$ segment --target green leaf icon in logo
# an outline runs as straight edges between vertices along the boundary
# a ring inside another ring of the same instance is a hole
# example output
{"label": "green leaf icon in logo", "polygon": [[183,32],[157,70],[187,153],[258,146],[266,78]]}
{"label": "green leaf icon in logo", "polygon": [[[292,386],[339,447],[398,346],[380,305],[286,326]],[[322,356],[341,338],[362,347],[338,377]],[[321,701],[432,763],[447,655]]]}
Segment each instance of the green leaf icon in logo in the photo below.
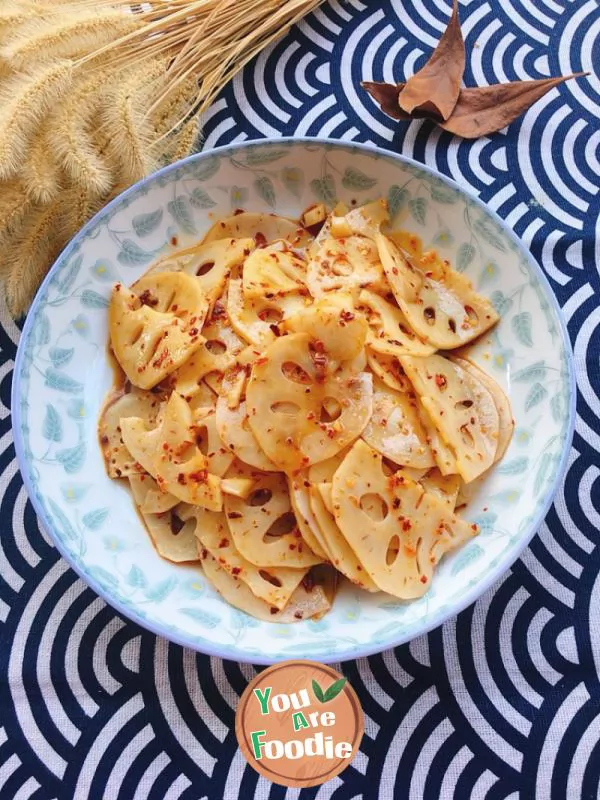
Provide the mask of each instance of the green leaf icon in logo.
{"label": "green leaf icon in logo", "polygon": [[324,692],[316,680],[313,679],[312,684],[313,691],[317,699],[322,703],[326,703],[332,700],[339,695],[347,681],[347,677],[343,677],[335,681],[335,682]]}

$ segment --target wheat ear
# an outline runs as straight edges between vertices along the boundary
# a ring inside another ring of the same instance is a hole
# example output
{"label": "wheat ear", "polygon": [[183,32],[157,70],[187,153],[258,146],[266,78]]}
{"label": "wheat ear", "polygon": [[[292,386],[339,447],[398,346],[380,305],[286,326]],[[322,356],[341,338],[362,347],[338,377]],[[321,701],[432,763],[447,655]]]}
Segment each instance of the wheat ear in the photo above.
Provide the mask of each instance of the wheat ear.
{"label": "wheat ear", "polygon": [[32,74],[14,76],[0,84],[0,107],[3,111],[0,115],[0,178],[5,180],[14,176],[27,156],[29,144],[41,121],[49,111],[52,105],[64,95],[70,85],[72,73],[72,62],[66,61],[36,71]]}
{"label": "wheat ear", "polygon": [[45,205],[55,200],[61,188],[61,172],[51,145],[48,126],[46,123],[41,129],[31,144],[27,160],[23,166],[22,173],[26,191],[30,199],[36,204]]}
{"label": "wheat ear", "polygon": [[122,11],[108,9],[103,12],[81,11],[67,7],[62,14],[55,14],[49,17],[34,18],[20,25],[0,49],[0,56],[19,69],[27,69],[33,64],[60,58],[70,58],[77,57],[92,49],[100,48],[117,37],[134,30],[138,24],[134,15],[125,15]]}
{"label": "wheat ear", "polygon": [[107,72],[94,74],[90,79],[76,81],[72,90],[55,110],[48,122],[50,143],[64,171],[74,184],[88,187],[99,195],[105,194],[110,188],[113,178],[107,161],[101,157],[96,148],[91,130],[93,117],[97,112],[102,100],[102,92],[107,80]]}
{"label": "wheat ear", "polygon": [[153,170],[156,164],[152,157],[152,146],[154,131],[145,113],[153,92],[164,72],[164,65],[159,63],[154,65],[148,70],[143,70],[139,73],[133,72],[129,75],[121,74],[112,93],[108,95],[101,109],[101,127],[109,138],[109,151],[112,163],[117,164],[119,177],[122,181],[133,183]]}
{"label": "wheat ear", "polygon": [[61,250],[66,241],[59,232],[59,224],[62,208],[58,203],[53,205],[32,210],[1,253],[1,272],[5,277],[6,300],[10,311],[16,318],[25,312],[37,287],[44,276],[49,266]]}
{"label": "wheat ear", "polygon": [[31,201],[27,194],[26,188],[21,180],[14,180],[0,184],[0,244],[3,244],[26,214],[31,207]]}

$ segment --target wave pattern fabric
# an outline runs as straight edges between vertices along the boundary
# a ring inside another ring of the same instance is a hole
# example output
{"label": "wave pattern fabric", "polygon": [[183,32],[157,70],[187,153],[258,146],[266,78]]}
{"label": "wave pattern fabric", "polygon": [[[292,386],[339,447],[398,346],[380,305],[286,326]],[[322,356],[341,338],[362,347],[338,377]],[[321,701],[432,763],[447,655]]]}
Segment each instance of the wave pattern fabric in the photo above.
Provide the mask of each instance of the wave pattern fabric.
{"label": "wave pattern fabric", "polygon": [[[0,335],[0,799],[5,800],[177,800],[293,799],[442,800],[575,800],[599,797],[600,783],[600,82],[599,74],[555,88],[506,132],[467,143],[425,122],[394,124],[358,87],[360,79],[396,81],[418,69],[442,32],[451,6],[447,0],[331,0],[241,73],[205,117],[204,148],[258,137],[299,134],[368,142],[417,158],[468,186],[509,222],[542,264],[561,303],[574,347],[578,377],[578,418],[567,478],[544,525],[520,561],[490,592],[453,622],[397,650],[341,666],[359,694],[367,720],[360,754],[342,775],[318,789],[299,791],[274,787],[247,767],[235,743],[233,724],[237,699],[256,671],[250,666],[210,659],[165,642],[120,618],[77,579],[40,530],[21,483],[11,438],[9,401],[11,373],[19,331],[3,311]],[[465,80],[471,85],[589,70],[600,63],[600,7],[597,0],[460,0],[469,56]]]}

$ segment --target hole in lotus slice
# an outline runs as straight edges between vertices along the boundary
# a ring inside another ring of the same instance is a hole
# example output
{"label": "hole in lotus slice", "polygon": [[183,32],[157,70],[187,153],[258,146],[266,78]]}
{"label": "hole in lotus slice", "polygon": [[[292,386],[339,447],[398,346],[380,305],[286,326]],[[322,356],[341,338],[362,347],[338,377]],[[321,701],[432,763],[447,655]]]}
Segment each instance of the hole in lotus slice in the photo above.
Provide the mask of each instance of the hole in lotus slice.
{"label": "hole in lotus slice", "polygon": [[394,535],[390,540],[387,548],[386,555],[386,563],[388,566],[392,566],[398,557],[399,553],[400,545],[400,540],[398,535]]}
{"label": "hole in lotus slice", "polygon": [[207,275],[215,266],[215,262],[210,260],[201,264],[196,270],[196,276],[202,276]]}
{"label": "hole in lotus slice", "polygon": [[[416,359],[410,356],[403,356],[399,359],[419,398],[421,404],[444,446],[453,452],[456,462],[456,471],[467,484],[486,471],[495,461],[498,445],[500,426],[499,414],[492,395],[481,381],[457,364],[441,356],[436,355],[421,359]],[[444,392],[440,391],[440,377],[447,383]],[[447,474],[440,460],[435,458],[443,474]],[[439,449],[439,443],[432,443],[432,451]],[[463,401],[472,401],[472,405],[466,408]]]}
{"label": "hole in lotus slice", "polygon": [[292,402],[287,401],[285,402],[280,402],[274,403],[271,407],[271,411],[277,415],[292,416],[296,416],[300,410],[300,408],[297,404]]}
{"label": "hole in lotus slice", "polygon": [[427,324],[432,327],[436,324],[436,315],[435,308],[429,306],[423,309],[423,314],[424,318]]}
{"label": "hole in lotus slice", "polygon": [[[402,474],[387,477],[383,472],[381,455],[359,439],[353,446],[333,477],[332,493],[337,522],[344,537],[380,589],[403,599],[409,599],[422,596],[429,589],[435,565],[444,554],[472,537],[476,532],[470,525],[454,516],[445,503],[425,492],[419,484]],[[385,501],[389,513],[383,519],[375,519],[362,508],[358,499],[370,494],[377,495]],[[388,548],[394,536],[398,536],[400,545],[396,559],[388,564]]]}
{"label": "hole in lotus slice", "polygon": [[389,512],[387,504],[381,496],[373,493],[367,493],[360,498],[359,504],[362,511],[375,522],[380,522],[386,518]]}
{"label": "hole in lotus slice", "polygon": [[456,322],[454,318],[449,318],[448,322],[448,326],[451,332],[454,334],[456,333]]}
{"label": "hole in lotus slice", "polygon": [[283,313],[280,309],[273,307],[266,307],[261,311],[257,314],[260,320],[269,324],[276,324],[280,322],[283,318]]}
{"label": "hole in lotus slice", "polygon": [[236,546],[243,557],[262,568],[279,567],[302,568],[318,563],[320,559],[313,554],[303,540],[297,527],[290,500],[287,478],[279,473],[263,473],[236,462],[229,471],[227,477],[252,478],[256,487],[246,500],[227,495],[224,496],[224,505],[228,524]]}
{"label": "hole in lotus slice", "polygon": [[[369,373],[330,372],[327,364],[316,363],[311,354],[312,340],[308,334],[291,334],[274,341],[266,350],[264,357],[255,362],[247,388],[246,399],[250,426],[262,450],[282,471],[293,472],[335,455],[360,435],[370,416],[372,397],[372,377]],[[298,365],[312,380],[300,390],[298,384],[281,379],[283,365],[289,362]],[[326,397],[336,400],[342,408],[339,418],[330,423],[321,423],[321,408]],[[273,408],[281,408],[280,403],[294,403],[299,411],[293,415],[274,412]]]}
{"label": "hole in lotus slice", "polygon": [[291,361],[287,361],[282,364],[281,371],[284,376],[289,380],[295,383],[309,385],[312,383],[312,379],[308,372],[299,365]]}
{"label": "hole in lotus slice", "polygon": [[227,351],[227,347],[225,343],[221,341],[217,340],[210,340],[206,341],[204,345],[207,350],[214,355],[221,355]]}
{"label": "hole in lotus slice", "polygon": [[336,398],[326,397],[323,401],[321,409],[320,421],[327,423],[335,421],[341,416],[342,410],[342,405]]}
{"label": "hole in lotus slice", "polygon": [[275,576],[265,570],[259,570],[259,573],[258,573],[263,580],[278,588],[282,585],[280,580]]}
{"label": "hole in lotus slice", "polygon": [[257,489],[248,496],[247,501],[248,505],[256,507],[266,505],[271,500],[272,496],[272,491],[267,488]]}
{"label": "hole in lotus slice", "polygon": [[475,448],[475,441],[473,435],[470,430],[468,425],[465,424],[460,427],[461,437],[462,435],[462,440],[465,445],[470,448]]}
{"label": "hole in lotus slice", "polygon": [[293,511],[288,511],[276,520],[271,525],[264,535],[263,540],[274,539],[290,533],[298,529],[298,526]]}

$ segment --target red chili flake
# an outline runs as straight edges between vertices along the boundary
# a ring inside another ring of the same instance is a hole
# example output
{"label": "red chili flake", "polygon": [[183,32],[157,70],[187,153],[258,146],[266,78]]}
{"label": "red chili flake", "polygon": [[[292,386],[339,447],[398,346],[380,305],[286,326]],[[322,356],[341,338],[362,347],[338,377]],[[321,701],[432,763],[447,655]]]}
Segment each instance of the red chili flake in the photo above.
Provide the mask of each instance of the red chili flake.
{"label": "red chili flake", "polygon": [[162,447],[164,451],[168,451],[169,447],[168,443],[164,442],[166,443],[163,443]]}
{"label": "red chili flake", "polygon": [[428,580],[426,576],[424,575],[422,575],[420,579],[420,581],[422,584],[426,584]]}
{"label": "red chili flake", "polygon": [[408,519],[404,519],[402,523],[402,530],[405,532],[409,531],[412,527],[412,522]]}
{"label": "red chili flake", "polygon": [[277,324],[272,324],[269,326],[271,331],[275,336],[275,337],[279,337],[280,336],[280,332],[279,328]]}
{"label": "red chili flake", "polygon": [[142,304],[143,305],[155,307],[158,303],[158,299],[149,291],[151,290],[146,289],[139,295],[139,299]]}
{"label": "red chili flake", "polygon": [[241,571],[241,568],[239,567],[233,567],[232,570],[232,574],[235,576],[239,575]]}
{"label": "red chili flake", "polygon": [[255,363],[256,366],[261,366],[267,363],[268,363],[268,358],[264,357],[257,359],[257,361]]}
{"label": "red chili flake", "polygon": [[435,378],[435,382],[439,389],[445,389],[447,386],[447,380],[445,376],[441,374],[436,374]]}
{"label": "red chili flake", "polygon": [[293,551],[294,550],[296,549],[296,545],[294,544],[290,544],[289,547],[289,549]]}
{"label": "red chili flake", "polygon": [[226,315],[226,309],[220,301],[216,301],[213,310],[212,315],[212,319],[217,319]]}
{"label": "red chili flake", "polygon": [[484,507],[483,510],[483,512],[487,512],[488,511],[488,507]]}
{"label": "red chili flake", "polygon": [[398,509],[400,507],[401,503],[400,499],[395,497],[392,504],[394,509]]}
{"label": "red chili flake", "polygon": [[208,475],[208,469],[202,469],[190,474],[190,478],[194,481],[201,483],[206,482]]}
{"label": "red chili flake", "polygon": [[262,232],[257,232],[254,237],[255,242],[257,247],[259,248],[263,248],[267,246],[267,240],[265,236]]}
{"label": "red chili flake", "polygon": [[171,245],[173,246],[177,246],[178,242],[178,240],[177,236],[172,236],[170,240]]}
{"label": "red chili flake", "polygon": [[327,431],[327,434],[328,438],[332,439],[335,438],[336,433],[334,429],[333,428],[329,428]]}
{"label": "red chili flake", "polygon": [[164,362],[169,356],[169,351],[165,348],[158,357],[158,358],[153,361],[152,364],[153,367],[157,368],[161,367]]}
{"label": "red chili flake", "polygon": [[[232,215],[236,216],[245,213],[243,209],[237,208],[234,212],[234,214]],[[224,223],[220,223],[224,226],[222,227],[226,227]]]}
{"label": "red chili flake", "polygon": [[177,304],[173,304],[170,309],[172,312],[176,312],[178,310],[178,306]]}
{"label": "red chili flake", "polygon": [[208,555],[208,551],[204,548],[202,548],[200,555],[201,555],[201,559],[204,560],[206,559]]}
{"label": "red chili flake", "polygon": [[295,618],[299,620],[303,618],[303,616],[302,612],[298,611],[297,611],[295,612],[294,613],[294,618]]}
{"label": "red chili flake", "polygon": [[229,543],[227,538],[222,538],[219,543],[218,547],[221,549],[227,547]]}
{"label": "red chili flake", "polygon": [[474,532],[478,532],[479,531],[479,527],[477,524],[473,524],[472,523],[471,528]]}
{"label": "red chili flake", "polygon": [[270,614],[273,615],[277,613],[278,613],[278,609],[275,607],[271,607],[270,610]]}
{"label": "red chili flake", "polygon": [[177,480],[180,485],[185,485],[186,481],[184,473],[179,473],[177,477]]}
{"label": "red chili flake", "polygon": [[351,312],[346,310],[342,310],[340,313],[340,319],[344,322],[348,322],[354,319],[355,318],[355,314]]}
{"label": "red chili flake", "polygon": [[358,571],[362,571],[362,567],[360,565],[356,565],[356,567]]}
{"label": "red chili flake", "polygon": [[189,334],[191,336],[196,336],[200,333],[199,332],[198,328],[195,327],[190,329]]}
{"label": "red chili flake", "polygon": [[101,438],[101,444],[105,445],[109,443],[109,438],[107,435],[103,435]]}
{"label": "red chili flake", "polygon": [[238,512],[231,512],[227,515],[229,519],[238,519],[242,517],[242,514]]}

